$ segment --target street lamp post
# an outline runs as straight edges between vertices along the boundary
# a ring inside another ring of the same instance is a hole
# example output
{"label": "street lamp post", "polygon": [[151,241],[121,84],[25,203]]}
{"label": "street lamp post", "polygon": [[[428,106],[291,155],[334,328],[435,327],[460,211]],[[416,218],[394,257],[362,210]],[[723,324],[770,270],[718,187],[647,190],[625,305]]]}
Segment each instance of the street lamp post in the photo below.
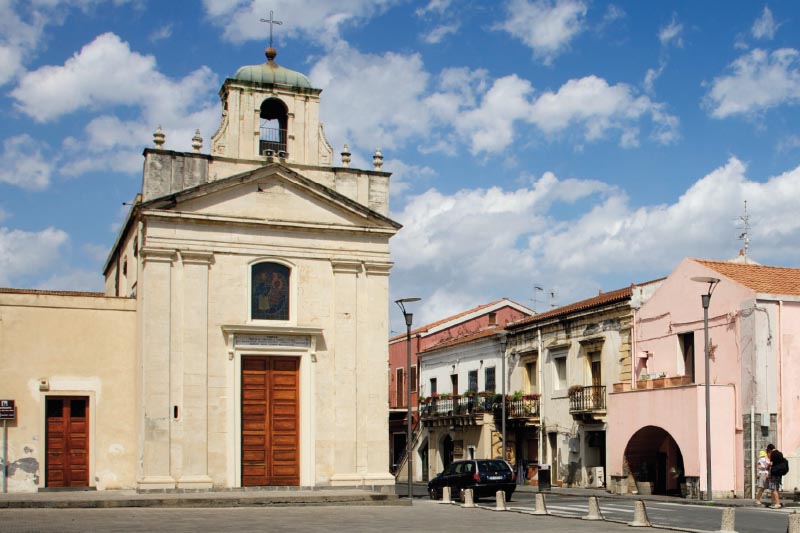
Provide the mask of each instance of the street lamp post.
{"label": "street lamp post", "polygon": [[501,393],[502,397],[501,404],[502,405],[501,412],[502,422],[501,431],[502,458],[505,462],[507,453],[506,452],[507,445],[506,444],[506,365],[506,357],[505,353],[506,341],[506,336],[503,334],[500,338],[501,366],[501,376],[502,382]]}
{"label": "street lamp post", "polygon": [[704,311],[705,358],[705,419],[706,441],[706,475],[707,481],[706,500],[712,501],[712,478],[711,445],[710,410],[710,345],[708,329],[708,312],[711,296],[716,285],[719,283],[720,279],[712,277],[691,277],[692,281],[703,283],[708,283],[708,290],[706,294],[701,295],[701,300]]}
{"label": "street lamp post", "polygon": [[406,311],[404,304],[414,302],[420,301],[420,298],[413,297],[411,298],[406,298],[395,301],[403,313],[407,329],[406,340],[407,352],[406,371],[407,393],[407,436],[406,451],[407,473],[407,494],[409,498],[413,498],[413,485],[412,452],[411,448],[412,444],[412,434],[413,430],[412,423],[412,417],[413,415],[411,397],[412,390],[411,375],[411,327],[413,319],[413,314]]}

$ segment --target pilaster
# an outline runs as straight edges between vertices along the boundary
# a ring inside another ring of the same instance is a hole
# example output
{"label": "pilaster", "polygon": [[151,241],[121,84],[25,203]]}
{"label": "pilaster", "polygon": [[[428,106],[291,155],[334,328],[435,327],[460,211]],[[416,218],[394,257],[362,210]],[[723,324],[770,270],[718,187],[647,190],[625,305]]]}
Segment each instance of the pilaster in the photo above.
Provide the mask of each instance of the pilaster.
{"label": "pilaster", "polygon": [[141,384],[142,428],[140,432],[140,468],[138,486],[141,490],[175,488],[175,481],[171,474],[170,461],[170,341],[171,318],[172,265],[176,257],[174,250],[144,247],[141,251],[142,263],[142,278],[140,287],[141,303],[140,320],[141,330]]}
{"label": "pilaster", "polygon": [[334,380],[337,392],[335,396],[336,430],[334,458],[335,472],[331,477],[331,485],[360,485],[364,479],[357,471],[357,452],[359,443],[357,426],[359,403],[353,400],[360,394],[357,373],[357,349],[359,344],[357,322],[357,311],[358,277],[362,270],[361,262],[349,260],[332,260],[334,279],[334,324],[335,336],[334,359]]}
{"label": "pilaster", "polygon": [[181,424],[183,438],[178,488],[208,489],[214,485],[208,472],[208,272],[213,260],[213,254],[208,252],[190,251],[181,251],[180,255],[183,267],[182,288],[182,354],[183,358],[182,373],[182,398],[176,398],[176,404],[181,411],[177,420],[173,420],[173,424]]}

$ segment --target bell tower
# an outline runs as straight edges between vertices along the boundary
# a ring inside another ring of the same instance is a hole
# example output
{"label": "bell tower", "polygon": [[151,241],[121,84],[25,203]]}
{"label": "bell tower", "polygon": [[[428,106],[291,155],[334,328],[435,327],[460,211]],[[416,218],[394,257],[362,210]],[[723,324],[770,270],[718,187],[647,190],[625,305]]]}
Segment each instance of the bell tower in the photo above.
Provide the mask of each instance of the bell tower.
{"label": "bell tower", "polygon": [[324,134],[319,118],[319,106],[321,89],[314,88],[306,76],[278,65],[275,61],[278,52],[270,46],[266,51],[267,62],[261,64],[241,67],[231,78],[226,79],[220,91],[223,111],[221,125],[212,137],[211,155],[252,162],[263,161],[268,157],[274,157],[289,163],[316,166],[332,166],[333,151]]}

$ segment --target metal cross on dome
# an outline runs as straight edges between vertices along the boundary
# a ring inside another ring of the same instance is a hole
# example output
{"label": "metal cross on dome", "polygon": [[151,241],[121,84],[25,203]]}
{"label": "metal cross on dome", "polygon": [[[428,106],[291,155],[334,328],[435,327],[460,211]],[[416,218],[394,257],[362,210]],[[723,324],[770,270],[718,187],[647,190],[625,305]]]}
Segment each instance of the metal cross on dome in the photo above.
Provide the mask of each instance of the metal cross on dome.
{"label": "metal cross on dome", "polygon": [[260,21],[270,24],[270,34],[269,47],[271,48],[273,45],[273,25],[281,25],[284,23],[281,21],[274,20],[273,16],[273,12],[274,11],[270,10],[270,18],[268,19],[261,18]]}

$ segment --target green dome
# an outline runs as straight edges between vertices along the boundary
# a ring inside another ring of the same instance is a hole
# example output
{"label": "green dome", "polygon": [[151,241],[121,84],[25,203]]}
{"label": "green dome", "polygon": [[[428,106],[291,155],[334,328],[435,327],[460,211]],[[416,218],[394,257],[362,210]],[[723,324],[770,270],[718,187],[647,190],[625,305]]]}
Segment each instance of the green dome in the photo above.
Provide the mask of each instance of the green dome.
{"label": "green dome", "polygon": [[312,89],[313,88],[307,77],[300,73],[280,66],[273,61],[277,52],[272,48],[268,48],[266,53],[268,60],[266,63],[241,67],[236,72],[233,77],[234,80],[263,84],[272,84]]}

